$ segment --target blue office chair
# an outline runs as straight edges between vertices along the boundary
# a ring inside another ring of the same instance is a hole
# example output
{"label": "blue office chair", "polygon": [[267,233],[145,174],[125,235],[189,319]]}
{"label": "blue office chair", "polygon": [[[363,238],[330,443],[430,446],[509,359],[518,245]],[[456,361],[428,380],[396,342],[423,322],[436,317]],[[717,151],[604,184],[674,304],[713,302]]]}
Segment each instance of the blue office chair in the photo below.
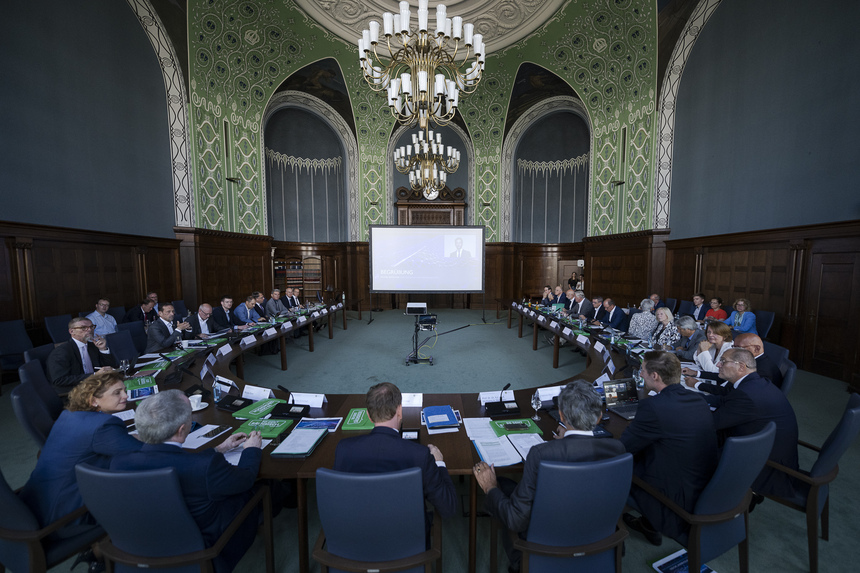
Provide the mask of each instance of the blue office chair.
{"label": "blue office chair", "polygon": [[31,349],[24,352],[24,359],[25,363],[36,361],[41,364],[41,366],[46,376],[48,375],[48,371],[47,364],[49,356],[56,346],[52,343],[48,343]]}
{"label": "blue office chair", "polygon": [[175,312],[175,319],[179,320],[183,319],[189,316],[189,312],[183,300],[176,300],[172,302]]}
{"label": "blue office chair", "polygon": [[[23,320],[8,321],[0,322],[0,372],[10,371],[14,371],[25,362],[24,353],[34,347],[26,331]],[[0,378],[0,383],[2,383],[2,378]]]}
{"label": "blue office chair", "polygon": [[117,325],[117,332],[124,331],[128,331],[131,335],[136,350],[138,355],[144,355],[147,343],[147,335],[142,321],[135,321],[133,322],[121,323]]}
{"label": "blue office chair", "polygon": [[789,356],[789,351],[788,349],[773,343],[763,340],[763,351],[774,364],[781,365],[784,360],[788,360]]}
{"label": "blue office chair", "polygon": [[860,432],[860,394],[851,394],[842,417],[821,448],[799,440],[797,444],[820,453],[809,472],[794,470],[768,460],[767,465],[796,478],[795,495],[791,498],[784,498],[772,495],[765,495],[770,499],[806,514],[810,573],[818,573],[818,521],[820,517],[822,538],[829,541],[829,483],[835,480],[839,470],[838,462],[842,456]]}
{"label": "blue office chair", "polygon": [[413,468],[395,472],[366,474],[341,472],[320,468],[316,474],[318,511],[321,525],[321,531],[313,551],[313,557],[321,566],[322,573],[332,570],[364,571],[375,570],[381,573],[396,571],[418,572],[422,570],[430,573],[432,561],[437,561],[437,571],[441,570],[441,519],[437,513],[434,517],[431,549],[426,548],[425,515],[421,468]]}
{"label": "blue office chair", "polygon": [[12,390],[11,397],[12,409],[19,422],[25,430],[36,443],[40,449],[43,447],[54,424],[54,420],[33,384],[21,384]]}
{"label": "blue office chair", "polygon": [[53,316],[44,318],[46,328],[53,342],[57,344],[70,340],[71,337],[68,325],[72,318],[70,314],[62,314],[64,315]]}
{"label": "blue office chair", "polygon": [[48,411],[53,421],[57,420],[64,408],[63,402],[57,392],[48,379],[43,370],[37,361],[31,361],[19,367],[18,372],[22,385],[29,385],[33,387]]}
{"label": "blue office chair", "polygon": [[[618,526],[628,495],[633,468],[633,456],[627,453],[609,459],[591,462],[568,462],[540,461],[535,496],[525,540],[515,540],[514,547],[523,552],[522,570],[532,572],[598,572],[621,571],[623,541],[628,535],[627,529]],[[496,519],[491,526],[490,573],[496,573]],[[571,519],[571,515],[587,515],[589,519]]]}
{"label": "blue office chair", "polygon": [[749,506],[752,496],[750,487],[766,463],[774,442],[776,427],[775,422],[769,422],[762,430],[751,435],[728,438],[723,448],[719,463],[710,481],[700,495],[691,514],[638,477],[633,476],[633,483],[644,490],[690,525],[689,532],[676,538],[677,542],[688,549],[688,571],[699,571],[702,564],[719,556],[737,545],[739,556],[739,570],[743,573],[748,572],[748,530]]}
{"label": "blue office chair", "polygon": [[793,385],[796,376],[797,368],[796,364],[790,360],[786,359],[778,365],[783,377],[781,388],[780,388],[785,396],[787,396]]}
{"label": "blue office chair", "polygon": [[42,528],[30,509],[9,486],[4,477],[0,474],[0,570],[4,567],[16,572],[42,572],[61,563],[77,553],[89,548],[91,544],[104,536],[104,530],[96,525],[72,524],[88,512],[85,506]]}
{"label": "blue office chair", "polygon": [[666,306],[673,314],[674,316],[678,303],[677,299],[667,297],[664,301]]}
{"label": "blue office chair", "polygon": [[115,318],[117,324],[121,323],[125,315],[126,311],[125,306],[113,306],[108,309],[107,313]]}
{"label": "blue office chair", "polygon": [[262,504],[264,519],[263,529],[266,547],[266,572],[273,573],[274,565],[270,492],[268,486],[261,486],[213,546],[206,547],[199,528],[186,506],[175,468],[166,468],[144,471],[113,471],[79,463],[75,468],[79,489],[86,506],[110,537],[99,545],[109,569],[112,562],[117,564],[115,571],[138,571],[142,568],[158,567],[157,571],[186,572],[211,571],[225,545],[258,505]]}
{"label": "blue office chair", "polygon": [[775,313],[771,311],[761,310],[756,310],[754,314],[756,319],[756,330],[758,334],[762,339],[766,338],[773,325]]}
{"label": "blue office chair", "polygon": [[678,315],[684,315],[693,316],[695,310],[695,306],[692,301],[686,300],[681,300],[679,306]]}
{"label": "blue office chair", "polygon": [[122,359],[128,360],[130,366],[134,366],[139,355],[130,331],[125,328],[114,333],[108,334],[105,337],[109,349],[111,353],[115,358],[118,365]]}

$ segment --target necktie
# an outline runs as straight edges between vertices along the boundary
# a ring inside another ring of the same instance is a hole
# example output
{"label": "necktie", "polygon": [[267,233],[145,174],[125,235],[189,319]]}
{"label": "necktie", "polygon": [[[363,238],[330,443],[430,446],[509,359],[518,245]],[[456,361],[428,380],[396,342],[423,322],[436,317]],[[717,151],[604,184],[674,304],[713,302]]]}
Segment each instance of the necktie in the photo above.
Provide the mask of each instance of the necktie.
{"label": "necktie", "polygon": [[81,347],[81,357],[82,361],[83,369],[86,374],[92,374],[94,371],[94,369],[89,355],[87,346]]}

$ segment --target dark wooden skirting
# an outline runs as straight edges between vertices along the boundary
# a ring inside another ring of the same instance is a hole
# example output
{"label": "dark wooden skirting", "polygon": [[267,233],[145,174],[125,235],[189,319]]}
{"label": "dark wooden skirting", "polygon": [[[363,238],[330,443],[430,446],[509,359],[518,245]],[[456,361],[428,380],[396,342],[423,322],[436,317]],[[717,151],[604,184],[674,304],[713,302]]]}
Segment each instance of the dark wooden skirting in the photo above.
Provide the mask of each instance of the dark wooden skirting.
{"label": "dark wooden skirting", "polygon": [[728,306],[735,298],[749,298],[754,309],[773,310],[777,318],[768,339],[789,348],[793,360],[802,368],[847,381],[860,390],[860,342],[856,326],[860,321],[860,221],[672,240],[668,231],[651,231],[587,238],[581,243],[553,244],[487,243],[485,253],[485,294],[395,296],[369,293],[369,251],[367,243],[297,243],[274,241],[272,237],[175,227],[176,240],[4,222],[0,222],[4,247],[0,252],[0,320],[25,319],[35,344],[47,341],[42,329],[43,317],[92,309],[98,296],[107,296],[114,305],[132,306],[149,288],[158,292],[162,301],[182,298],[191,310],[202,301],[216,304],[224,293],[238,301],[257,289],[269,294],[274,282],[272,259],[319,257],[322,264],[322,287],[332,294],[345,292],[349,302],[391,310],[418,296],[436,308],[495,309],[498,302],[540,294],[544,285],[565,284],[572,262],[585,260],[586,295],[612,296],[621,307],[637,303],[653,291],[677,299],[690,299],[695,291],[723,298]]}

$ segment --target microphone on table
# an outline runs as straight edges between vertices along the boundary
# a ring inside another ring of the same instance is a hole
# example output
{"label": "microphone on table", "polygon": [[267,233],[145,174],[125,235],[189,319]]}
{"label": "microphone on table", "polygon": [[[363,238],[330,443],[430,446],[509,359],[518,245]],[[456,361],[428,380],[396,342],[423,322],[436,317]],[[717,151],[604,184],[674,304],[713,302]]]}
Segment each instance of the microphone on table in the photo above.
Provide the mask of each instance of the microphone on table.
{"label": "microphone on table", "polygon": [[291,399],[293,403],[295,403],[294,399],[291,393],[288,389],[281,385],[278,385],[277,388],[287,394],[288,404]]}
{"label": "microphone on table", "polygon": [[484,407],[486,415],[493,417],[499,417],[516,416],[520,414],[520,409],[515,400],[508,401],[506,402],[502,400],[504,392],[512,385],[509,383],[500,391],[500,401],[487,403]]}
{"label": "microphone on table", "polygon": [[511,383],[507,383],[500,392],[499,399],[499,401],[502,401],[504,392],[511,387]]}
{"label": "microphone on table", "polygon": [[[279,404],[272,412],[272,417],[300,419],[309,415],[310,405],[297,405],[292,394],[288,389],[281,385],[276,387],[288,395],[287,404]],[[293,406],[289,406],[291,402]]]}

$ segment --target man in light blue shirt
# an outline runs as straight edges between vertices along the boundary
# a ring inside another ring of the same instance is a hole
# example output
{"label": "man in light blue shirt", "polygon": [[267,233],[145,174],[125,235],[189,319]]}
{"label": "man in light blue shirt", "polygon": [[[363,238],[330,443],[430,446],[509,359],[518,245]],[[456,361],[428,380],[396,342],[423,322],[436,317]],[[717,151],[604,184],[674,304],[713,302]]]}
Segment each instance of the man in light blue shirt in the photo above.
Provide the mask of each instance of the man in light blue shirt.
{"label": "man in light blue shirt", "polygon": [[100,298],[95,306],[95,310],[86,317],[92,322],[95,327],[95,335],[104,336],[108,334],[115,333],[117,328],[116,318],[106,313],[110,306],[110,301],[105,298]]}
{"label": "man in light blue shirt", "polygon": [[245,303],[238,306],[235,311],[236,317],[245,324],[254,324],[260,320],[260,316],[256,310],[256,299],[252,296],[248,296]]}

